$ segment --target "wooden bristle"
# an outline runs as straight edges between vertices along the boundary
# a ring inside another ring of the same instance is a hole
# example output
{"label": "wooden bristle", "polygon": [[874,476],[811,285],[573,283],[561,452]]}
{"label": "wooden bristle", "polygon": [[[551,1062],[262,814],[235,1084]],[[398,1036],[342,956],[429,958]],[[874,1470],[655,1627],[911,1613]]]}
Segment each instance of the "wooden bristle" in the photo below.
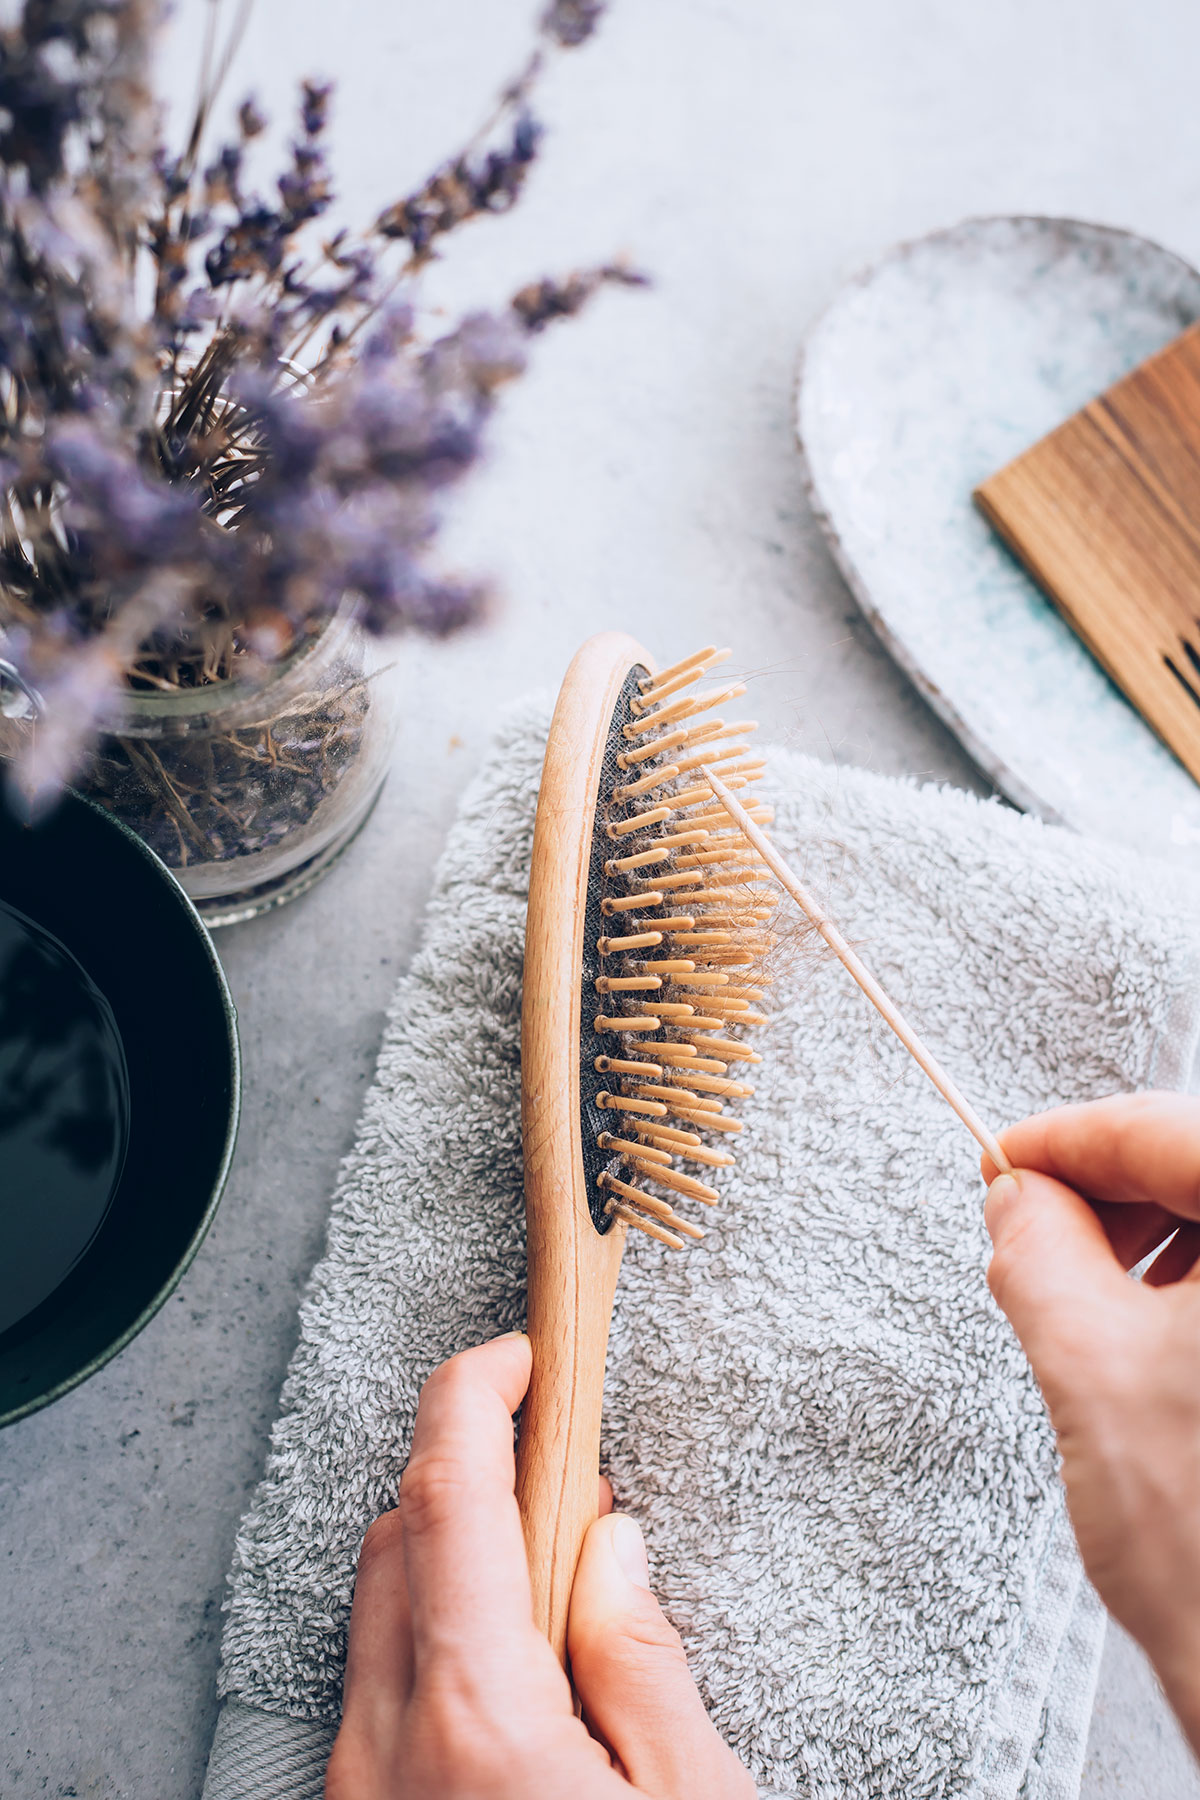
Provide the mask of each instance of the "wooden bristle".
{"label": "wooden bristle", "polygon": [[[677,892],[682,889],[689,890],[699,887],[703,879],[702,874],[689,870],[674,873],[663,877],[659,883],[665,893],[671,891]],[[685,892],[682,896],[685,900],[691,897],[690,892]]]}
{"label": "wooden bristle", "polygon": [[641,1214],[648,1213],[663,1225],[668,1225],[692,1238],[703,1236],[702,1230],[681,1219],[669,1203],[632,1184],[626,1183],[606,1172],[598,1176],[598,1186],[614,1195],[613,1207],[633,1207]]}
{"label": "wooden bristle", "polygon": [[743,720],[730,722],[723,719],[709,720],[702,725],[692,726],[688,734],[688,743],[693,746],[703,743],[713,743],[724,737],[751,735],[757,728],[757,721]]}
{"label": "wooden bristle", "polygon": [[594,985],[597,991],[602,993],[645,990],[659,990],[662,986],[662,978],[655,975],[635,975],[637,976],[619,977],[600,976],[596,978]]}
{"label": "wooden bristle", "polygon": [[596,1104],[602,1109],[609,1109],[654,1118],[660,1118],[666,1115],[669,1109],[663,1103],[647,1099],[635,1098],[602,1091],[597,1095]]}
{"label": "wooden bristle", "polygon": [[659,842],[672,849],[678,849],[687,845],[699,843],[706,841],[709,834],[705,829],[690,829],[662,837]]}
{"label": "wooden bristle", "polygon": [[718,766],[745,756],[750,746],[740,743],[718,751],[706,747],[679,759],[680,776],[684,776],[691,770],[705,765]]}
{"label": "wooden bristle", "polygon": [[693,683],[727,660],[732,653],[729,648],[704,653],[683,669],[665,672],[646,683],[639,682],[642,698],[632,701],[632,710],[637,713],[647,710],[683,687]]}
{"label": "wooden bristle", "polygon": [[659,846],[606,861],[604,865],[604,874],[610,878],[617,874],[658,863],[668,859],[671,853],[667,848]]}
{"label": "wooden bristle", "polygon": [[685,1246],[683,1238],[667,1230],[641,1215],[633,1208],[615,1199],[610,1199],[605,1209],[610,1215],[640,1230],[649,1236],[675,1249],[683,1249]]}
{"label": "wooden bristle", "polygon": [[617,757],[618,768],[625,769],[637,766],[652,757],[686,742],[688,738],[687,730],[680,729],[666,734],[661,738],[621,752]]}
{"label": "wooden bristle", "polygon": [[674,779],[680,773],[675,765],[668,764],[660,768],[654,769],[636,781],[618,786],[612,794],[615,802],[625,802],[650,792]]}
{"label": "wooden bristle", "polygon": [[727,1119],[708,1111],[702,1111],[693,1106],[673,1105],[666,1108],[668,1118],[682,1119],[705,1129],[732,1134],[738,1134],[744,1129],[742,1121],[732,1119]]}
{"label": "wooden bristle", "polygon": [[646,1064],[637,1071],[647,1079],[656,1079],[683,1084],[700,1092],[731,1095],[737,1097],[748,1097],[755,1093],[753,1085],[695,1070],[661,1070],[657,1077],[648,1076],[648,1071],[653,1065]]}
{"label": "wooden bristle", "polygon": [[620,1017],[597,1015],[594,1021],[594,1030],[599,1034],[614,1032],[654,1032],[661,1028],[660,1018],[644,1015],[632,1015]]}
{"label": "wooden bristle", "polygon": [[671,1166],[671,1156],[669,1152],[656,1149],[649,1145],[634,1142],[615,1136],[608,1132],[601,1132],[597,1140],[598,1146],[602,1149],[625,1155],[631,1156],[655,1166]]}
{"label": "wooden bristle", "polygon": [[762,1061],[761,1056],[743,1044],[732,1040],[702,1037],[696,1040],[698,1050],[711,1052],[722,1058],[733,1060],[741,1060],[757,1063]]}
{"label": "wooden bristle", "polygon": [[703,664],[718,653],[716,646],[710,645],[681,659],[673,664],[651,676],[640,678],[638,682],[639,690],[643,693],[681,673]]}
{"label": "wooden bristle", "polygon": [[626,1201],[637,1205],[661,1217],[671,1217],[672,1209],[668,1203],[646,1193],[634,1185],[623,1181],[605,1170],[598,1176],[597,1183],[602,1189],[615,1193]]}
{"label": "wooden bristle", "polygon": [[643,812],[635,814],[623,821],[610,824],[605,828],[610,839],[618,839],[646,829],[671,817],[674,809],[668,806],[661,805]]}
{"label": "wooden bristle", "polygon": [[721,1111],[721,1103],[715,1099],[688,1094],[686,1089],[677,1089],[657,1084],[638,1084],[637,1095],[652,1099],[664,1100],[672,1104],[686,1105],[704,1111]]}
{"label": "wooden bristle", "polygon": [[638,1122],[633,1127],[640,1136],[644,1130],[651,1135],[652,1141],[666,1144],[673,1141],[681,1145],[700,1145],[702,1141],[696,1133],[682,1130],[655,1122],[644,1125]]}
{"label": "wooden bristle", "polygon": [[718,1206],[720,1199],[719,1191],[681,1172],[655,1164],[649,1164],[645,1170],[650,1179],[710,1206]]}
{"label": "wooden bristle", "polygon": [[663,934],[660,930],[638,933],[632,933],[617,937],[603,936],[597,940],[597,951],[603,957],[644,948],[655,948],[661,943]]}
{"label": "wooden bristle", "polygon": [[[651,909],[663,903],[666,895],[660,891],[652,890],[642,894],[619,897],[606,896],[602,899],[600,909],[602,914],[606,917],[632,910]],[[663,920],[661,929],[666,930],[668,922]]]}
{"label": "wooden bristle", "polygon": [[628,1060],[601,1055],[594,1059],[594,1068],[598,1073],[631,1074],[650,1079],[659,1079],[662,1074],[662,1067],[657,1062]]}
{"label": "wooden bristle", "polygon": [[678,1146],[676,1153],[678,1160],[689,1161],[705,1166],[720,1168],[736,1167],[736,1158],[721,1151],[715,1150],[701,1144],[690,1146]]}
{"label": "wooden bristle", "polygon": [[700,869],[717,865],[746,865],[765,871],[765,867],[752,850],[729,848],[696,851],[682,854],[677,859],[681,869]]}

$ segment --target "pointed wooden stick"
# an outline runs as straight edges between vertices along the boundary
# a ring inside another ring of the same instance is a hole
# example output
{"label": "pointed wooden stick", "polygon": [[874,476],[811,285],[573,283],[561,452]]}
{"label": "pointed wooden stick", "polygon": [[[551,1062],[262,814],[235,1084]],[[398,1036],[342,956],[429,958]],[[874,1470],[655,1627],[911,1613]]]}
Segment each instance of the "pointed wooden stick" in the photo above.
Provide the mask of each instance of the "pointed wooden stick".
{"label": "pointed wooden stick", "polygon": [[989,1130],[837,928],[733,794],[709,767],[701,772],[726,811],[804,913],[868,998],[1001,1172],[1010,1173],[1013,1166],[993,1133]]}

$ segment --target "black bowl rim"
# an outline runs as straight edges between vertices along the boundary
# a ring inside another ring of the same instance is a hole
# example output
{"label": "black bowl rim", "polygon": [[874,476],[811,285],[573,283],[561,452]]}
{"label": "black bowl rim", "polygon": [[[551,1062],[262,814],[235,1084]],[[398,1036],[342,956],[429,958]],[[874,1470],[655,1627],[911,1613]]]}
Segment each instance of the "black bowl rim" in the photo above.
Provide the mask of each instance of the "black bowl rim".
{"label": "black bowl rim", "polygon": [[225,1021],[229,1061],[231,1099],[222,1152],[207,1205],[174,1270],[133,1321],[110,1345],[70,1376],[0,1416],[0,1428],[24,1419],[66,1395],[112,1361],[147,1325],[174,1292],[193,1261],[213,1221],[225,1189],[234,1154],[240,1120],[242,1067],[236,1010],[225,975],[210,934],[195,906],[169,867],[121,819],[74,789],[67,789],[63,798],[88,809],[121,835],[158,872],[183,915],[196,933],[216,983]]}

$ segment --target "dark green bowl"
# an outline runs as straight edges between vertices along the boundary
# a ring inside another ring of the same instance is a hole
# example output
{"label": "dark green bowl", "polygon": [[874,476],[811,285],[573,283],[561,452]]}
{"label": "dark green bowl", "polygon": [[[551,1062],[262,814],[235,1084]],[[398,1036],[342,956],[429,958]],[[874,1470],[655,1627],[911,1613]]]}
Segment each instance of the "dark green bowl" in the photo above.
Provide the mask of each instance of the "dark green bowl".
{"label": "dark green bowl", "polygon": [[157,1312],[184,1274],[214,1215],[232,1158],[239,1106],[239,1054],[234,1007],[207,930],[171,873],[135,835],[97,806],[71,793],[37,827],[25,827],[0,802],[0,898],[52,934],[71,952],[110,1003],[123,1043],[129,1078],[129,1144],[117,1190],[97,1235],[66,1279],[42,1305],[0,1337],[0,1427],[62,1396],[116,1355]]}

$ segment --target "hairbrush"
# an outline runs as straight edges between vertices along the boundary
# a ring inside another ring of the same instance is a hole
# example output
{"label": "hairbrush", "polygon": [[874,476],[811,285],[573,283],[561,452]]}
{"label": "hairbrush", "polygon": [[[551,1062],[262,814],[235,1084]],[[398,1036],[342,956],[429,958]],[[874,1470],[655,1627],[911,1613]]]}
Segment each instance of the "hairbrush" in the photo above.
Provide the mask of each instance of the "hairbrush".
{"label": "hairbrush", "polygon": [[710,1179],[735,1162],[727,1144],[742,1128],[727,1108],[754,1091],[740,1076],[761,1058],[741,1033],[760,1023],[766,960],[779,939],[771,925],[776,879],[1001,1171],[1012,1167],[995,1137],[763,830],[771,809],[736,798],[765,768],[746,741],[755,723],[707,716],[745,692],[743,683],[697,687],[730,653],[711,646],[659,672],[636,640],[605,633],[584,644],[567,671],[551,724],[536,812],[527,914],[522,1025],[522,1118],[528,1245],[528,1327],[534,1360],[517,1445],[517,1495],[524,1526],[535,1618],[564,1663],[570,1592],[584,1534],[596,1515],[603,1381],[613,1301],[628,1228],[635,1228],[675,1250],[704,1235],[690,1212],[719,1200]]}
{"label": "hairbrush", "polygon": [[[757,1010],[776,894],[762,886],[763,861],[716,802],[705,769],[719,767],[727,787],[743,789],[763,772],[747,741],[755,723],[712,715],[745,692],[743,683],[699,685],[730,653],[711,646],[660,672],[635,639],[611,632],[589,640],[573,659],[558,698],[545,754],[533,839],[526,934],[522,1026],[522,1122],[528,1238],[528,1327],[534,1362],[517,1447],[517,1495],[524,1526],[536,1621],[564,1662],[569,1596],[583,1536],[597,1513],[599,1447],[604,1371],[615,1289],[628,1230],[636,1229],[676,1252],[703,1234],[692,1213],[719,1200],[711,1180],[735,1161],[727,1145],[742,1128],[728,1108],[753,1090],[740,1075],[759,1058],[742,1033],[765,1020]],[[761,829],[770,811],[758,805],[746,814]]]}

